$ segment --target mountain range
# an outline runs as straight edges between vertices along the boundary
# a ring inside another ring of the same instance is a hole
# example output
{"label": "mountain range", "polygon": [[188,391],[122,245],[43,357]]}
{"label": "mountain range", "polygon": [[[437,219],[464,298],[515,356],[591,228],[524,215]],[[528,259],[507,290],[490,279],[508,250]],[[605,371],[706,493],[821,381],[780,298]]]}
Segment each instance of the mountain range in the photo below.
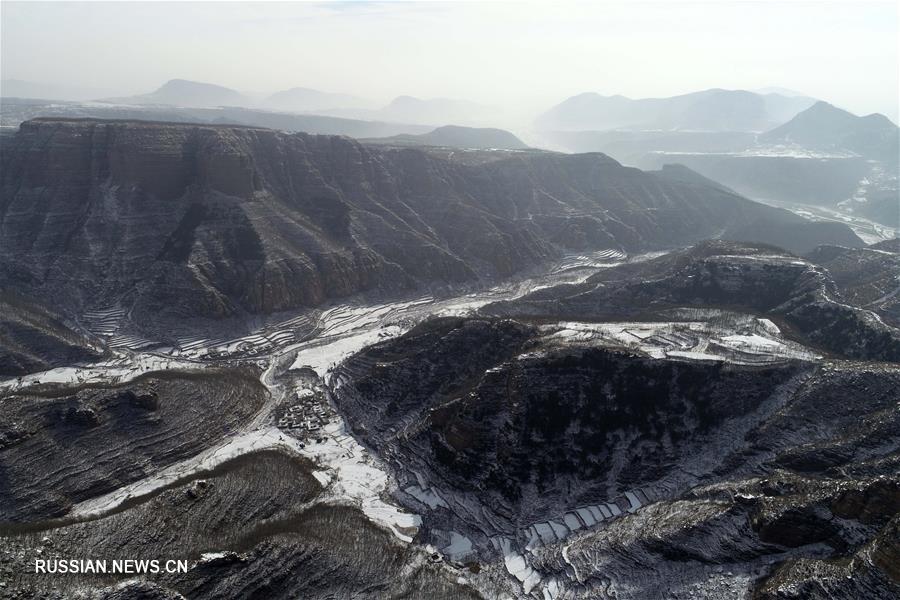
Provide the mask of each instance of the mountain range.
{"label": "mountain range", "polygon": [[[898,203],[897,170],[900,160],[898,127],[883,115],[858,116],[820,100],[765,132],[714,130],[709,131],[621,129],[602,131],[544,131],[540,137],[546,145],[574,152],[602,151],[627,164],[646,169],[655,169],[670,163],[682,164],[751,198],[792,206],[811,205],[842,213],[861,230],[868,230],[874,241],[890,234],[879,233],[878,224],[895,228],[898,223]],[[801,104],[808,102],[809,98],[792,98]]]}
{"label": "mountain range", "polygon": [[[900,590],[899,384],[900,246],[896,240],[866,246],[841,219],[822,223],[747,198],[678,163],[643,171],[596,152],[567,154],[532,148],[499,148],[521,142],[505,131],[443,126],[367,140],[286,131],[293,126],[373,128],[390,124],[240,108],[105,105],[102,114],[153,115],[154,120],[41,117],[4,127],[0,142],[0,452],[0,597],[133,599],[340,598],[715,600],[894,600]],[[38,573],[36,560],[84,556],[177,559],[185,569],[135,574]],[[13,102],[17,115],[54,106],[24,102]],[[234,125],[236,119],[261,120],[274,128]],[[97,108],[65,104],[62,115]],[[787,135],[771,145],[796,149]]]}
{"label": "mountain range", "polygon": [[535,128],[545,131],[573,130],[594,131],[618,129],[645,130],[730,131],[764,131],[785,122],[815,102],[812,98],[757,93],[741,90],[712,89],[666,98],[631,99],[620,95],[604,96],[594,93],[585,93],[572,97],[553,107],[535,119]]}
{"label": "mountain range", "polygon": [[757,204],[682,168],[642,173],[600,154],[489,153],[481,160],[459,161],[422,150],[367,147],[347,138],[284,133],[260,128],[39,118],[22,124],[17,135],[3,145],[0,251],[3,283],[69,313],[126,304],[135,320],[150,325],[191,317],[219,318],[316,306],[330,299],[366,292],[391,295],[420,288],[491,283],[569,252],[611,248],[631,252],[668,248],[715,236],[750,239],[760,236],[802,250],[824,243],[861,244],[845,226],[811,223],[787,212]]}
{"label": "mountain range", "polygon": [[126,97],[107,98],[107,102],[129,105],[158,105],[194,108],[238,107],[293,112],[309,112],[350,119],[394,122],[421,125],[441,126],[450,124],[469,125],[490,124],[500,114],[498,109],[469,101],[444,98],[421,99],[410,96],[399,96],[381,108],[375,108],[373,102],[350,95],[332,93],[301,87],[280,91],[261,99],[218,85],[178,79],[172,79],[151,93]]}

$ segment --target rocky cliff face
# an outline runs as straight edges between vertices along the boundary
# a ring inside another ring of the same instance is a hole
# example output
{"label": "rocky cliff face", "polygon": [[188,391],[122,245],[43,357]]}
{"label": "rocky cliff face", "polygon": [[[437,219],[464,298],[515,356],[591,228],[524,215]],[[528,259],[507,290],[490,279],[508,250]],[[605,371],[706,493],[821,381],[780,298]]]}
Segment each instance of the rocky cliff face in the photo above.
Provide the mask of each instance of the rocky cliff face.
{"label": "rocky cliff face", "polygon": [[4,143],[0,205],[0,281],[72,311],[121,303],[138,323],[197,316],[213,317],[270,312],[320,304],[328,299],[369,291],[391,292],[423,285],[452,285],[500,278],[569,250],[608,248],[635,250],[669,247],[719,235],[762,217],[796,223],[796,217],[745,200],[722,188],[627,168],[602,155],[515,154],[474,165],[445,160],[419,150],[377,150],[340,137],[287,134],[262,129],[157,123],[38,119],[24,123],[13,140]]}

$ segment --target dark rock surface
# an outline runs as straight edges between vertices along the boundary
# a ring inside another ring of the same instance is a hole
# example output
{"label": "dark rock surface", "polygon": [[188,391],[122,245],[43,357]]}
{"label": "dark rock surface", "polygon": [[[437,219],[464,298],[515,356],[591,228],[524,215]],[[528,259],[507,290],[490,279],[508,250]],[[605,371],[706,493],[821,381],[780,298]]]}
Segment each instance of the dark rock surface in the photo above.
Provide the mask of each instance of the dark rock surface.
{"label": "dark rock surface", "polygon": [[896,394],[900,373],[896,366],[846,361],[750,366],[684,359],[653,359],[607,348],[552,347],[540,339],[535,326],[516,321],[474,318],[433,320],[400,338],[373,346],[344,363],[334,398],[358,436],[388,461],[401,482],[427,481],[450,505],[424,513],[432,527],[462,531],[478,545],[483,536],[519,536],[531,524],[560,518],[562,513],[641,489],[652,501],[599,527],[575,530],[567,540],[540,546],[531,554],[530,564],[544,580],[565,581],[566,598],[733,598],[756,594],[759,598],[893,598],[897,589],[895,528],[899,510],[900,419]]}
{"label": "dark rock surface", "polygon": [[712,438],[721,423],[753,412],[802,369],[798,363],[772,367],[739,367],[716,362],[660,361],[602,348],[552,350],[542,347],[536,331],[512,321],[440,319],[423,324],[398,341],[375,346],[357,355],[343,367],[353,380],[339,388],[335,401],[365,443],[387,456],[403,456],[397,467],[433,473],[444,489],[475,492],[483,504],[518,526],[527,525],[567,503],[578,507],[611,498],[665,476],[671,465],[684,460]]}
{"label": "dark rock surface", "polygon": [[[414,548],[400,544],[391,534],[371,524],[358,509],[320,502],[321,487],[311,473],[314,465],[303,459],[272,450],[248,454],[187,480],[116,514],[94,520],[22,534],[1,531],[0,567],[10,575],[1,593],[22,598],[84,597],[89,598],[219,598],[368,598],[407,597],[447,599],[471,599],[479,597],[472,589],[454,582]],[[79,555],[89,547],[91,558],[111,561],[118,558],[184,560],[190,565],[187,573],[162,573],[139,576],[106,574],[40,576],[30,575],[32,555],[49,560]]]}
{"label": "dark rock surface", "polygon": [[248,421],[261,407],[267,393],[260,383],[256,371],[248,369],[210,369],[196,372],[180,371],[151,372],[125,384],[67,386],[55,387],[42,394],[19,395],[13,392],[0,396],[4,417],[0,428],[0,522],[30,523],[66,515],[75,503],[112,491],[126,484],[146,477],[150,472],[195,455]]}
{"label": "dark rock surface", "polygon": [[95,360],[102,356],[103,352],[99,343],[76,331],[55,314],[33,302],[11,293],[0,293],[0,376],[19,376],[31,372],[47,370],[54,367]]}
{"label": "dark rock surface", "polygon": [[719,235],[763,218],[786,223],[804,223],[801,218],[748,201],[721,188],[622,167],[604,155],[529,154],[473,165],[441,160],[419,150],[375,150],[343,138],[286,134],[260,129],[126,122],[39,120],[24,123],[12,143],[4,144],[0,238],[3,284],[31,292],[43,301],[59,303],[63,288],[67,312],[122,302],[137,322],[269,312],[315,305],[326,300],[365,291],[391,293],[427,284],[453,285],[502,278],[570,250],[617,248],[632,251],[669,247]]}

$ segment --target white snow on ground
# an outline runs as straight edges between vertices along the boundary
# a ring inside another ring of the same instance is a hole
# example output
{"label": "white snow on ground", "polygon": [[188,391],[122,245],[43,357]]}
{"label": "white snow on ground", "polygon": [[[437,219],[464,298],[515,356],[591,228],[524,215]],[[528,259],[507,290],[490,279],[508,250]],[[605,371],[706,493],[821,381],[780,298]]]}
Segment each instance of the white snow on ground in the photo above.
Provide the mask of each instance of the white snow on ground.
{"label": "white snow on ground", "polygon": [[328,486],[332,480],[332,478],[329,472],[324,470],[317,470],[312,473],[319,483],[324,487]]}
{"label": "white snow on ground", "polygon": [[568,536],[570,532],[568,528],[560,523],[553,521],[548,521],[549,524],[555,535],[558,540],[563,540]]}
{"label": "white snow on ground", "polygon": [[522,583],[524,593],[529,594],[534,587],[541,582],[541,575],[529,565],[524,556],[518,553],[515,549],[512,541],[506,538],[501,537],[499,540],[500,549],[504,557],[504,563],[508,572]]}
{"label": "white snow on ground", "polygon": [[448,507],[447,503],[432,488],[424,489],[417,485],[404,488],[404,491],[432,509],[434,509],[440,506]]}
{"label": "white snow on ground", "polygon": [[123,357],[86,366],[61,367],[24,376],[20,378],[0,381],[0,391],[21,391],[32,386],[51,383],[58,384],[124,383],[148,372],[172,369],[193,369],[202,368],[204,364],[148,353],[141,353],[127,359]]}
{"label": "white snow on ground", "polygon": [[360,508],[372,520],[389,528],[400,539],[408,543],[421,523],[420,516],[405,512],[381,499],[388,490],[386,473],[379,469],[363,447],[347,434],[342,422],[334,421],[323,428],[324,443],[312,443],[301,448],[299,441],[271,426],[249,431],[232,438],[222,445],[208,449],[191,458],[168,467],[150,477],[125,486],[107,494],[76,504],[70,514],[75,517],[96,516],[113,510],[129,499],[155,492],[178,480],[215,467],[227,461],[252,451],[278,448],[310,458],[320,467],[312,473],[326,489],[323,499],[350,503]]}
{"label": "white snow on ground", "polygon": [[746,348],[750,349],[757,348],[769,348],[771,349],[783,347],[783,344],[777,341],[757,334],[745,335],[734,334],[720,338],[722,341],[739,348]]}
{"label": "white snow on ground", "polygon": [[[614,501],[601,504],[586,506],[572,509],[564,513],[561,518],[535,523],[518,531],[514,538],[496,537],[491,540],[495,548],[503,554],[506,570],[521,583],[523,591],[527,594],[536,589],[545,598],[556,598],[564,591],[559,581],[552,577],[547,577],[530,565],[530,558],[538,548],[564,541],[575,532],[585,527],[595,527],[605,520],[620,516],[624,513]],[[628,513],[634,513],[644,505],[637,494],[645,495],[642,491],[632,490],[624,493],[624,498],[629,502]],[[563,547],[563,558],[567,561],[567,547]],[[523,546],[521,540],[526,540]]]}
{"label": "white snow on ground", "polygon": [[389,326],[381,328],[365,330],[361,332],[339,338],[333,341],[319,345],[313,345],[299,351],[291,369],[297,369],[306,367],[312,369],[321,377],[325,377],[328,371],[349,356],[376,342],[400,335],[403,331],[397,326]]}
{"label": "white snow on ground", "polygon": [[463,560],[471,554],[473,550],[473,546],[471,540],[455,531],[450,531],[451,539],[450,544],[442,549],[443,553],[455,561],[459,561]]}
{"label": "white snow on ground", "polygon": [[680,358],[699,361],[719,361],[723,360],[723,357],[716,355],[702,352],[684,351],[672,350],[674,351],[667,351],[665,356],[672,358]]}
{"label": "white snow on ground", "polygon": [[199,562],[207,562],[226,557],[229,554],[225,552],[209,552],[207,553],[203,553],[200,558]]}
{"label": "white snow on ground", "polygon": [[627,512],[634,512],[641,507],[641,503],[634,492],[630,491],[625,492],[625,497],[629,500],[630,506]]}
{"label": "white snow on ground", "polygon": [[836,159],[859,158],[857,154],[847,151],[826,152],[807,149],[797,145],[768,145],[738,151],[726,152],[671,151],[661,150],[653,151],[649,154],[672,156],[718,156],[741,157],[770,157],[820,160],[825,159]]}
{"label": "white snow on ground", "polygon": [[282,448],[289,451],[297,452],[301,450],[297,441],[283,433],[275,427],[268,427],[246,432],[230,439],[222,445],[208,449],[193,457],[167,467],[149,477],[122,487],[107,494],[84,501],[75,505],[69,515],[76,517],[95,516],[111,511],[129,499],[155,492],[178,480],[215,467],[236,457],[253,451],[272,448]]}
{"label": "white snow on ground", "polygon": [[758,318],[758,322],[765,331],[773,336],[780,337],[781,333],[780,328],[773,322],[769,319],[765,318]]}
{"label": "white snow on ground", "polygon": [[788,359],[813,359],[818,356],[802,346],[782,338],[779,329],[769,320],[736,313],[696,314],[691,311],[682,311],[696,318],[711,318],[707,321],[636,322],[609,322],[603,323],[566,321],[543,326],[547,341],[557,340],[566,344],[605,344],[624,347],[644,353],[654,358],[679,358],[695,360],[723,360],[740,364],[770,362]]}
{"label": "white snow on ground", "polygon": [[564,521],[567,528],[571,531],[579,529],[582,527],[581,523],[575,513],[568,513],[564,515]]}
{"label": "white snow on ground", "polygon": [[563,590],[558,580],[554,577],[547,580],[542,590],[544,600],[554,600],[559,597]]}
{"label": "white snow on ground", "polygon": [[323,443],[309,443],[303,448],[299,448],[298,453],[314,461],[320,470],[316,472],[328,476],[316,475],[320,482],[327,482],[324,500],[347,502],[359,507],[372,520],[390,529],[398,538],[407,543],[411,542],[416,531],[421,524],[421,518],[384,501],[389,491],[387,474],[379,468],[375,459],[348,433],[342,420],[338,418],[325,426],[322,431]]}
{"label": "white snow on ground", "polygon": [[[389,303],[375,306],[356,307],[344,305],[334,307],[323,312],[319,319],[319,333],[316,340],[295,345],[290,348],[300,348],[291,369],[310,368],[321,377],[326,377],[336,365],[349,356],[376,342],[400,335],[408,329],[408,325],[428,315],[450,316],[467,314],[491,302],[520,297],[537,289],[561,282],[581,282],[593,272],[561,274],[559,269],[549,275],[501,285],[486,291],[443,300],[426,297],[410,301]],[[626,255],[617,250],[603,250],[589,255],[565,257],[560,263],[568,272],[583,267],[609,266],[622,263]],[[407,317],[407,327],[398,326],[394,321]],[[646,257],[635,257],[640,260]]]}
{"label": "white snow on ground", "polygon": [[557,540],[557,538],[551,526],[545,522],[534,524],[534,528],[541,542],[545,544],[552,543]]}
{"label": "white snow on ground", "polygon": [[587,508],[580,508],[575,510],[581,519],[587,527],[591,527],[597,523],[597,520],[592,512]]}
{"label": "white snow on ground", "polygon": [[[422,519],[387,502],[394,483],[376,460],[350,435],[339,416],[323,428],[318,437],[323,441],[309,442],[303,447],[292,437],[268,424],[276,402],[273,398],[242,432],[190,459],[164,469],[146,479],[76,506],[73,515],[86,515],[106,512],[135,496],[147,494],[177,480],[257,449],[279,448],[310,458],[317,466],[313,474],[324,487],[323,501],[357,505],[369,518],[391,530],[401,541],[411,542]],[[430,298],[368,307],[337,306],[322,313],[317,324],[318,337],[272,352],[278,346],[269,349],[270,366],[260,379],[276,395],[272,376],[277,357],[296,351],[291,368],[309,367],[328,382],[334,367],[349,355],[383,339],[399,335],[429,314],[464,314],[489,302],[520,297],[539,287],[564,281],[581,282],[593,272],[578,265],[604,266],[621,256],[611,252],[576,257],[560,272],[466,296],[437,301]],[[681,354],[709,356],[721,361],[723,353],[752,354],[755,348],[796,357],[798,348],[782,340],[777,327],[769,321],[747,317],[738,330],[717,329],[701,319],[653,323],[590,323],[568,322],[545,326],[546,336],[570,342],[604,342],[635,347],[661,357]],[[501,538],[499,544],[507,571],[520,582],[526,595],[536,588],[548,599],[562,592],[556,579],[542,580],[541,574],[530,566],[524,553],[566,538],[574,530],[595,525],[622,512],[614,503],[576,508],[552,520],[535,524],[520,533],[529,543],[520,551],[515,540]],[[148,353],[135,355],[134,364],[112,363],[31,376],[64,381],[90,380],[109,381],[109,377],[132,378],[148,370],[200,367],[204,364]],[[447,505],[447,501],[424,480],[404,490],[432,509]],[[472,541],[452,531],[450,544],[443,549],[450,557],[461,557],[472,548]],[[632,512],[641,506],[636,494],[626,495]],[[193,347],[192,352],[206,352],[202,342]],[[259,338],[271,341],[278,333]],[[1,386],[18,385],[14,381],[6,381]]]}

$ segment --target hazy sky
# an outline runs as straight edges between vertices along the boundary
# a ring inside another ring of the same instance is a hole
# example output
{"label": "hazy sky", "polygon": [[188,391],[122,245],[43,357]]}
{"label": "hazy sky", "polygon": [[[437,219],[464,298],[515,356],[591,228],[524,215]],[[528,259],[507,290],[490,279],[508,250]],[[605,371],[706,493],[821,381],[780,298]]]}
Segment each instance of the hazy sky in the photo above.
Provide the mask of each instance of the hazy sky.
{"label": "hazy sky", "polygon": [[859,113],[880,112],[898,120],[898,2],[682,2],[630,2],[560,3],[483,2],[201,3],[2,2],[2,77],[111,89],[121,93],[149,92],[170,78],[194,79],[260,93],[299,86],[360,95],[385,102],[397,95],[466,98],[491,104],[520,107],[522,111],[543,109],[571,95],[586,91],[635,97],[664,96],[712,87],[750,89],[778,86],[795,89]]}

